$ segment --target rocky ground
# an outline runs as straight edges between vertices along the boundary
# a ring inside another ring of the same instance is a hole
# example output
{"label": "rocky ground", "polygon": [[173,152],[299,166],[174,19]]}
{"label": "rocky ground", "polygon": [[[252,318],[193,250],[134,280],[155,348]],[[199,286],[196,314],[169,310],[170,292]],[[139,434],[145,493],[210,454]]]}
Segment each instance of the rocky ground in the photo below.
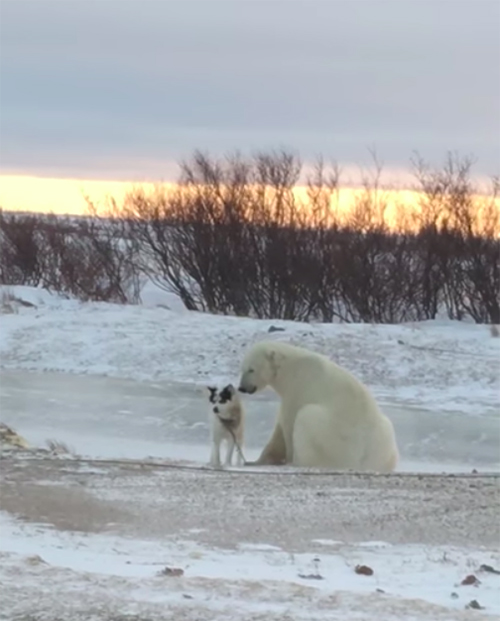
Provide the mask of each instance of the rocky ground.
{"label": "rocky ground", "polygon": [[[215,470],[185,462],[82,459],[65,453],[61,445],[29,450],[17,439],[15,447],[3,445],[1,462],[0,507],[4,515],[14,517],[17,524],[61,537],[61,549],[67,535],[77,533],[83,548],[92,536],[107,536],[154,546],[174,545],[178,554],[184,540],[201,550],[218,550],[230,554],[244,546],[274,550],[288,555],[321,554],[337,554],[349,566],[359,555],[357,543],[379,541],[398,546],[412,544],[429,547],[426,553],[446,557],[446,549],[464,548],[482,559],[500,558],[500,478],[491,474],[345,474],[283,469]],[[165,583],[153,574],[146,578],[108,576],[104,565],[83,573],[67,567],[50,565],[36,555],[16,557],[2,552],[3,574],[0,596],[9,615],[0,618],[24,621],[61,621],[68,618],[101,621],[155,621],[159,619],[259,619],[289,621],[297,619],[407,618],[458,621],[479,614],[474,610],[451,610],[420,598],[386,598],[384,588],[356,595],[333,584],[331,591],[263,578],[258,568],[245,579],[216,579],[190,575],[168,582],[168,607],[154,602],[165,597]],[[149,593],[146,602],[136,603],[138,586]],[[91,602],[83,594],[92,592]],[[480,599],[480,591],[471,594]]]}

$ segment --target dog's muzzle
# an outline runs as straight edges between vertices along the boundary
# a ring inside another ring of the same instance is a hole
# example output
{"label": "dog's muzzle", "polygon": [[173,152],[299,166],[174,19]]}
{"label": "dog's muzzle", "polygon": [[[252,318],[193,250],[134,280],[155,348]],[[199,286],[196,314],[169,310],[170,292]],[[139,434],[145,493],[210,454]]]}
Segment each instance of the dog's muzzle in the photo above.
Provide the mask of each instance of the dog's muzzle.
{"label": "dog's muzzle", "polygon": [[244,386],[240,386],[238,389],[240,393],[252,394],[256,392],[256,387],[254,387],[248,388]]}

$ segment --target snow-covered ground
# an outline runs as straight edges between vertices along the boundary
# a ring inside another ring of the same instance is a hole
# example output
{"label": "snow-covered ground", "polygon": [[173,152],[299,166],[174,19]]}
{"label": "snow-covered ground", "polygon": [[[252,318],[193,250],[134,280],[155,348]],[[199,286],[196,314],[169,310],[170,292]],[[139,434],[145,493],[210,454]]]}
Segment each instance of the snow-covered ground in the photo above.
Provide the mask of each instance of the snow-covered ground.
{"label": "snow-covered ground", "polygon": [[[50,437],[67,442],[80,454],[91,457],[144,459],[149,456],[203,463],[208,456],[206,412],[201,386],[237,380],[240,355],[250,343],[266,338],[290,341],[327,354],[360,377],[370,388],[394,422],[404,458],[400,470],[439,471],[499,470],[500,340],[485,326],[443,320],[394,326],[299,323],[204,315],[185,311],[177,299],[150,287],[141,306],[81,303],[25,286],[0,289],[0,377],[1,421],[11,425],[35,445]],[[32,619],[154,620],[159,619],[417,619],[454,620],[500,615],[500,575],[479,570],[481,564],[500,568],[500,547],[468,543],[462,529],[450,522],[450,536],[428,543],[375,542],[311,541],[310,554],[271,544],[264,531],[258,545],[242,532],[239,545],[224,550],[200,540],[197,532],[149,537],[127,534],[111,520],[103,532],[81,532],[70,519],[59,521],[69,507],[56,493],[48,511],[38,508],[36,490],[52,491],[63,484],[57,477],[43,483],[14,478],[6,469],[5,490],[16,489],[0,518],[2,607],[12,618],[30,613]],[[246,457],[253,457],[266,440],[274,415],[277,400],[268,392],[248,400]],[[89,495],[87,503],[96,500],[92,466],[70,489]],[[495,482],[482,500],[466,494],[462,502],[469,507],[498,504],[498,486]],[[407,521],[389,488],[384,495],[388,520]],[[352,500],[355,511],[364,511],[371,498],[368,492]],[[183,577],[156,575],[165,565],[184,569]],[[154,501],[157,506],[171,502],[168,484]],[[374,568],[373,576],[359,575],[353,570],[358,563]],[[475,574],[481,582],[474,586],[459,585],[467,574]],[[422,496],[422,506],[447,516],[451,508],[429,507]],[[485,610],[465,610],[470,600],[477,600]],[[107,491],[110,512],[117,497]],[[269,332],[270,325],[284,330]]]}
{"label": "snow-covered ground", "polygon": [[[136,619],[294,619],[380,619],[409,620],[425,619],[457,621],[478,616],[478,611],[464,611],[472,600],[478,600],[488,618],[500,614],[498,591],[499,576],[479,570],[480,565],[500,566],[500,554],[436,546],[394,546],[378,541],[356,546],[329,540],[322,541],[324,552],[315,554],[290,554],[276,546],[242,544],[234,551],[214,551],[189,540],[161,543],[97,535],[89,536],[73,533],[61,533],[22,524],[1,515],[2,541],[1,605],[15,613],[26,613],[26,599],[31,598],[43,619],[95,619],[104,611],[108,618],[128,619],[127,614],[140,615]],[[58,583],[59,602],[55,603],[50,591],[42,585]],[[179,577],[160,574],[166,567],[183,570],[184,575]],[[481,582],[477,585],[461,585],[462,581],[472,573]],[[357,565],[373,569],[373,575],[356,574]]]}
{"label": "snow-covered ground", "polygon": [[[500,382],[499,374],[500,338],[492,337],[489,326],[443,320],[395,325],[349,324],[309,324],[219,316],[184,311],[175,297],[164,293],[164,299],[153,289],[142,306],[124,306],[101,303],[84,304],[25,287],[11,287],[11,294],[36,306],[28,308],[14,304],[17,313],[1,315],[0,348],[2,368],[99,375],[140,380],[179,382],[202,385],[208,382],[236,381],[243,350],[258,339],[276,339],[304,345],[329,356],[352,371],[366,383],[378,398],[391,403],[402,403],[439,412],[456,412],[473,415],[498,414]],[[271,326],[283,328],[282,332],[267,332]]]}

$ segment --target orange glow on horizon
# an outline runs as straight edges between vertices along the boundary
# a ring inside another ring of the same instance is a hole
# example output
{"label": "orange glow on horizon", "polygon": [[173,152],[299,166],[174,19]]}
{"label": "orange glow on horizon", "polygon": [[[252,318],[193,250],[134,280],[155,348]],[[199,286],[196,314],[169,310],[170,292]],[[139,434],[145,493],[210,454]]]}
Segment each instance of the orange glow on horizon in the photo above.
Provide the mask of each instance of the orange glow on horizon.
{"label": "orange glow on horizon", "polygon": [[0,175],[0,207],[6,210],[75,215],[81,215],[86,213],[85,195],[97,202],[104,200],[107,196],[111,196],[119,200],[137,184],[151,188],[155,185],[151,183],[105,180],[79,179],[39,177],[23,175]]}
{"label": "orange glow on horizon", "polygon": [[[85,196],[96,202],[104,201],[108,195],[120,201],[127,192],[138,186],[152,190],[156,184],[149,182],[79,179],[53,178],[22,175],[0,175],[0,208],[11,211],[25,211],[41,213],[49,213],[79,215],[86,213]],[[383,191],[388,196],[389,202],[396,199],[406,203],[415,203],[418,193],[408,190]],[[348,207],[361,190],[346,187],[339,190],[339,208],[342,210]],[[163,188],[174,187],[175,183],[160,183]],[[299,187],[296,190],[299,197],[305,190]]]}
{"label": "orange glow on horizon", "polygon": [[[54,178],[19,175],[0,175],[0,207],[5,210],[74,215],[82,215],[87,213],[85,195],[96,205],[104,205],[107,197],[113,197],[119,204],[126,194],[135,188],[140,187],[147,191],[159,186],[166,189],[175,187],[174,183],[157,183],[137,181],[128,181]],[[420,196],[417,191],[407,190],[390,190],[381,189],[380,194],[387,206],[386,217],[392,228],[415,228],[409,221],[405,224],[394,219],[396,214],[405,216],[417,212]],[[339,215],[347,215],[355,202],[364,193],[362,189],[345,187],[338,191],[335,201],[335,207]],[[296,187],[297,198],[305,197],[305,187]],[[500,199],[495,201],[500,211]]]}

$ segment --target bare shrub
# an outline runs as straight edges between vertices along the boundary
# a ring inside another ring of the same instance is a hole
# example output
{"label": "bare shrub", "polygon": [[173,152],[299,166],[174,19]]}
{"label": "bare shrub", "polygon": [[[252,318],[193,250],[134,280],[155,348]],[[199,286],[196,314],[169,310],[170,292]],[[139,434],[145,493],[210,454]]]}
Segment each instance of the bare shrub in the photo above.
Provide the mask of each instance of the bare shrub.
{"label": "bare shrub", "polygon": [[139,248],[135,240],[130,237],[127,225],[119,218],[99,216],[97,207],[88,199],[87,204],[90,217],[82,221],[79,233],[86,241],[89,254],[93,256],[96,263],[99,275],[98,283],[99,287],[93,294],[89,289],[92,299],[99,299],[121,303],[139,303],[141,291],[145,281],[137,264],[139,253]]}
{"label": "bare shrub", "polygon": [[[70,218],[51,216],[43,224],[42,228],[45,244],[48,251],[45,257],[42,283],[47,289],[70,295],[84,301],[103,301],[119,303],[139,303],[141,284],[139,273],[134,264],[134,254],[129,245],[122,237],[122,229],[120,220],[115,221],[92,214],[88,217]],[[93,212],[93,206],[89,202],[89,211]]]}
{"label": "bare shrub", "polygon": [[39,228],[40,216],[9,213],[0,209],[0,280],[2,284],[36,286],[41,282],[43,269],[41,264],[43,244],[39,235]]}
{"label": "bare shrub", "polygon": [[425,249],[424,267],[426,275],[433,274],[433,278],[426,281],[427,294],[433,296],[436,307],[440,292],[449,317],[455,319],[462,319],[468,315],[478,323],[500,323],[500,211],[498,207],[498,184],[494,182],[491,196],[481,197],[471,180],[472,159],[449,154],[442,169],[433,169],[420,159],[414,159],[418,188],[421,192],[421,212],[426,234],[421,236]]}
{"label": "bare shrub", "polygon": [[52,439],[47,439],[45,443],[47,447],[48,451],[54,455],[70,455],[75,456],[76,454],[75,450],[71,448],[65,443],[61,441]]}
{"label": "bare shrub", "polygon": [[15,297],[9,289],[3,288],[0,293],[0,314],[18,314],[18,309]]}
{"label": "bare shrub", "polygon": [[135,266],[160,288],[178,295],[188,310],[207,310],[204,302],[183,268],[176,243],[176,235],[181,230],[185,216],[182,212],[184,200],[181,190],[170,193],[161,188],[156,188],[152,193],[140,188],[136,188],[127,194],[121,206],[112,200],[108,202],[107,213],[120,218],[126,239],[131,243],[135,253]]}
{"label": "bare shrub", "polygon": [[391,231],[388,215],[388,198],[380,183],[382,168],[374,153],[375,170],[373,174],[363,176],[363,191],[355,199],[347,217],[345,226],[338,231],[337,242],[330,259],[336,266],[337,289],[335,294],[340,298],[343,311],[340,316],[344,321],[357,322],[396,323],[404,321],[421,319],[422,313],[414,294],[417,283],[417,275],[413,260],[414,244],[412,235],[402,232],[398,234]]}
{"label": "bare shrub", "polygon": [[[434,318],[444,305],[450,317],[460,318],[468,314],[478,321],[495,318],[496,260],[497,239],[487,232],[484,223],[490,221],[490,229],[498,228],[496,202],[481,206],[481,217],[474,211],[478,204],[468,179],[469,166],[449,160],[443,170],[430,170],[420,159],[414,162],[423,198],[420,205],[407,210],[401,222],[413,223],[416,231],[390,229],[387,196],[380,183],[382,168],[375,156],[375,173],[364,177],[362,194],[357,197],[347,217],[338,211],[339,170],[335,165],[328,170],[320,159],[307,181],[306,199],[298,199],[294,189],[302,172],[300,160],[289,152],[257,153],[246,159],[237,154],[220,159],[198,152],[182,164],[178,187],[168,192],[159,188],[147,194],[142,188],[132,191],[121,206],[114,205],[131,237],[137,244],[140,269],[164,288],[179,295],[188,309],[271,318],[393,322]],[[480,217],[483,229],[477,230]]]}
{"label": "bare shrub", "polygon": [[135,248],[124,239],[121,221],[101,218],[94,214],[90,217],[74,218],[51,215],[30,215],[0,212],[0,234],[2,243],[0,253],[0,279],[3,284],[38,286],[86,300],[136,303],[140,300],[141,278],[134,261]]}
{"label": "bare shrub", "polygon": [[236,155],[219,162],[197,151],[190,161],[182,163],[178,188],[168,193],[157,191],[147,194],[142,190],[131,192],[126,198],[121,211],[122,218],[127,222],[134,239],[141,241],[141,268],[161,286],[179,295],[188,309],[264,317],[296,318],[305,315],[303,298],[308,269],[306,253],[310,236],[299,224],[304,218],[293,192],[300,172],[300,164],[294,156],[284,152],[268,154],[258,153],[249,162]]}
{"label": "bare shrub", "polygon": [[172,190],[157,186],[152,192],[137,186],[119,203],[111,198],[102,207],[89,202],[86,218],[73,218],[0,213],[0,278],[3,283],[42,286],[86,300],[137,303],[146,278],[179,296],[188,310],[281,319],[391,323],[435,318],[443,309],[451,319],[473,318],[475,322],[500,324],[500,219],[497,182],[489,196],[480,196],[471,179],[472,160],[450,154],[442,167],[432,168],[417,156],[413,162],[420,204],[398,205],[394,219],[386,190],[381,185],[382,166],[374,153],[374,173],[363,175],[363,186],[347,212],[341,213],[339,205],[340,169],[334,164],[328,168],[320,158],[307,178],[305,193],[295,191],[302,174],[302,162],[294,153],[283,151],[257,152],[248,158],[236,153],[220,159],[198,151],[182,163],[178,183]]}

